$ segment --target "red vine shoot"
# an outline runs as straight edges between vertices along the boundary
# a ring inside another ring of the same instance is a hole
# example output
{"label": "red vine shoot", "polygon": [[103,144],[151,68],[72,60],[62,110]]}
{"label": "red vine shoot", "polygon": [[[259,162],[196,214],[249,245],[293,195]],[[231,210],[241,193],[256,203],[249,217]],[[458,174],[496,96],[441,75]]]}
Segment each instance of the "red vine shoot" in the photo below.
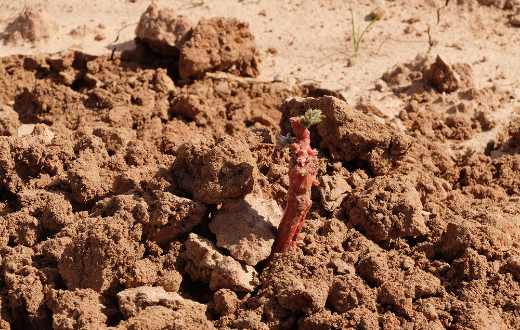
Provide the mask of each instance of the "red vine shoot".
{"label": "red vine shoot", "polygon": [[311,148],[309,127],[321,121],[321,110],[310,109],[306,112],[304,116],[290,118],[290,122],[294,135],[294,142],[290,144],[291,152],[291,160],[289,172],[289,187],[286,207],[278,230],[278,234],[272,248],[272,254],[288,251],[294,246],[295,240],[301,229],[307,214],[312,204],[311,197],[311,189],[313,185],[317,184],[316,176],[317,172],[317,151]]}

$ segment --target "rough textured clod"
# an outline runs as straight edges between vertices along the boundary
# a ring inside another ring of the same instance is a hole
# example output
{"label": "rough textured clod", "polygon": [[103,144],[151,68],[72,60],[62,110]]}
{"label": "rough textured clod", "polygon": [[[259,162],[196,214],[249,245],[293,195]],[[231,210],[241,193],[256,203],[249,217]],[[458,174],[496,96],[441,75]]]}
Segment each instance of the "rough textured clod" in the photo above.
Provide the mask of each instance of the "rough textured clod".
{"label": "rough textured clod", "polygon": [[134,316],[124,321],[120,322],[115,329],[119,330],[130,329],[188,329],[192,330],[199,329],[215,329],[213,325],[204,313],[206,309],[204,305],[186,300],[181,298],[183,300],[176,300],[166,307],[164,306],[150,306],[140,311]]}
{"label": "rough textured clod", "polygon": [[203,140],[198,142],[185,144],[179,147],[173,170],[173,174],[181,188],[191,193],[195,200],[209,204],[217,204],[229,199],[235,199],[240,198],[252,191],[256,172],[252,155],[246,144],[239,140],[225,137],[213,143]]}
{"label": "rough textured clod", "polygon": [[318,178],[319,182],[319,191],[322,205],[327,211],[331,212],[338,208],[343,200],[343,199],[352,189],[346,180],[343,176],[339,174],[333,175],[323,175]]}
{"label": "rough textured clod", "polygon": [[58,264],[59,273],[64,280],[68,288],[90,288],[98,292],[102,292],[112,289],[119,284],[129,267],[133,267],[134,263],[143,256],[144,250],[141,244],[134,239],[141,237],[141,232],[129,225],[128,220],[121,217],[86,219],[78,223],[71,240],[66,246]]}
{"label": "rough textured clod", "polygon": [[373,240],[380,241],[403,237],[414,237],[424,235],[428,233],[428,229],[425,223],[425,217],[421,200],[420,195],[413,185],[413,179],[404,177],[382,176],[370,180],[366,183],[365,188],[350,195],[345,199],[343,206],[349,217],[349,222],[358,228]]}
{"label": "rough textured clod", "polygon": [[157,242],[160,244],[165,244],[178,237],[191,231],[195,226],[201,222],[206,213],[206,207],[202,204],[189,199],[176,196],[168,192],[159,192],[156,199],[151,206],[152,211],[150,215],[150,222],[145,227],[145,236],[149,239]]}
{"label": "rough textured clod", "polygon": [[53,313],[52,322],[53,329],[63,330],[84,329],[92,329],[105,327],[107,316],[103,313],[100,294],[90,289],[77,289],[73,291],[61,290],[51,290],[50,299],[47,303],[47,305]]}
{"label": "rough textured clod", "polygon": [[248,24],[233,18],[226,18],[219,17],[208,19],[202,19],[190,34],[190,37],[182,47],[179,64],[179,71],[182,79],[201,77],[206,72],[211,72],[220,71],[229,72],[237,75],[254,77],[258,75],[259,71],[259,59],[256,48],[254,37],[250,31]]}
{"label": "rough textured clod", "polygon": [[176,15],[175,10],[168,8],[160,8],[154,1],[141,16],[135,32],[137,41],[146,44],[149,48],[158,53],[167,56],[179,55],[179,50],[188,32],[191,28],[191,24],[187,18],[180,15]]}
{"label": "rough textured clod", "polygon": [[19,120],[18,115],[12,108],[4,105],[0,105],[0,136],[11,136],[16,135],[16,131],[20,124]]}

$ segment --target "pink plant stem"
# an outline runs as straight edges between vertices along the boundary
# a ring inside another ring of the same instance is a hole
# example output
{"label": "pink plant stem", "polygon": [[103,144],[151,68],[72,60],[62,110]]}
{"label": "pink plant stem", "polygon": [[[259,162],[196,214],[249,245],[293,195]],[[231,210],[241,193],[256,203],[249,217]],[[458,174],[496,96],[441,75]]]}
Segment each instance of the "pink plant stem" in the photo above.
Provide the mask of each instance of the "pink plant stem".
{"label": "pink plant stem", "polygon": [[289,172],[289,186],[287,202],[281,222],[278,229],[278,234],[272,249],[272,253],[284,252],[290,249],[294,246],[296,238],[302,227],[307,214],[312,204],[311,197],[311,187],[316,184],[317,164],[317,151],[311,148],[310,143],[310,133],[308,129],[302,125],[301,118],[289,118],[295,138],[295,142],[291,144],[292,157]]}

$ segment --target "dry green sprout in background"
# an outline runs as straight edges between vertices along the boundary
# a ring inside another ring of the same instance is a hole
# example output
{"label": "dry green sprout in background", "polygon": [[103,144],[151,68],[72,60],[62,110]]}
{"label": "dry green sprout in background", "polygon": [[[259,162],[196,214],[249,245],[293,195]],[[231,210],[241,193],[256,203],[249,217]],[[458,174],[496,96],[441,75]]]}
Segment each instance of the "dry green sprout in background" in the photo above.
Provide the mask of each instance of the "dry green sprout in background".
{"label": "dry green sprout in background", "polygon": [[352,8],[349,9],[351,16],[351,22],[352,26],[351,37],[353,48],[353,52],[352,57],[353,61],[357,56],[359,52],[360,45],[362,44],[364,37],[370,30],[374,25],[377,21],[381,20],[384,14],[384,10],[380,7],[375,8],[366,18],[369,22],[361,31],[357,26],[354,13]]}

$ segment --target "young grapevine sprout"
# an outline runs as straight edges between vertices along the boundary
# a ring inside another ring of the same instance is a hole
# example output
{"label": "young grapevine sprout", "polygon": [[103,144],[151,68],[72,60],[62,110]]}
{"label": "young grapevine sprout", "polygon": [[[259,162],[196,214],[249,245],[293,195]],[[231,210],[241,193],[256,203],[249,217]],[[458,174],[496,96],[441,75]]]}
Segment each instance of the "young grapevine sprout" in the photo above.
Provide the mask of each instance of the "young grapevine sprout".
{"label": "young grapevine sprout", "polygon": [[303,116],[290,118],[290,122],[294,136],[293,141],[290,146],[291,150],[291,159],[289,173],[289,186],[286,207],[278,230],[278,234],[272,248],[272,253],[285,252],[293,247],[296,238],[302,227],[307,214],[312,204],[311,197],[311,189],[313,185],[317,184],[316,176],[317,172],[317,151],[311,148],[310,141],[310,133],[309,128],[321,121],[322,115],[320,110],[312,109],[307,111]]}

